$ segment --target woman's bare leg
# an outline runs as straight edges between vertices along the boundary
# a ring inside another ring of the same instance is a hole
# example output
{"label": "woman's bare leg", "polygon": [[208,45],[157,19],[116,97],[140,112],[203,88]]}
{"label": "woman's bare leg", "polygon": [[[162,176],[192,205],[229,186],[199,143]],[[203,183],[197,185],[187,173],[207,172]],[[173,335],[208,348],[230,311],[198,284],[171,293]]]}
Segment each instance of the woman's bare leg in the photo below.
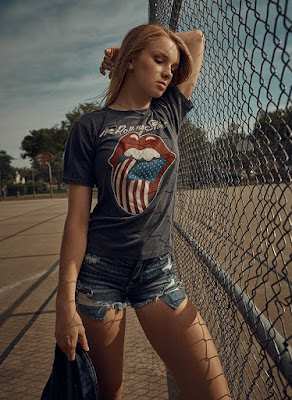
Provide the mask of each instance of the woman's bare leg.
{"label": "woman's bare leg", "polygon": [[121,311],[114,309],[109,309],[106,313],[105,319],[101,321],[89,319],[79,312],[83,322],[89,346],[89,355],[95,368],[98,379],[99,389],[102,400],[120,400],[123,387],[124,378],[123,371],[123,355],[125,328],[126,313],[125,310]]}
{"label": "woman's bare leg", "polygon": [[182,304],[175,310],[159,299],[158,302],[152,303],[146,306],[136,309],[136,313],[144,331],[150,342],[173,376],[183,396],[184,400],[223,400],[231,399],[226,381],[218,355],[212,339],[204,322],[196,309],[188,299],[184,300]]}

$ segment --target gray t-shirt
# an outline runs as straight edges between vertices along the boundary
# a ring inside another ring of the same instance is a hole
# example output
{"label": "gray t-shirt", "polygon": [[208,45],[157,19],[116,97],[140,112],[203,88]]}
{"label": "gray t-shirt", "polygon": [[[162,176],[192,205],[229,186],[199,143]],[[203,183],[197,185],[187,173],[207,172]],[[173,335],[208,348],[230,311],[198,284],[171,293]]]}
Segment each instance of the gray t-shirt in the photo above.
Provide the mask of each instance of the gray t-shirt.
{"label": "gray t-shirt", "polygon": [[98,188],[98,201],[90,216],[87,251],[98,256],[110,256],[134,259],[145,259],[159,256],[172,251],[172,232],[175,190],[179,158],[177,136],[181,123],[186,114],[193,106],[175,86],[167,89],[163,96],[153,100],[149,109],[138,111],[118,111],[107,107],[84,115],[73,125],[67,144],[64,159],[63,182],[79,184]]}

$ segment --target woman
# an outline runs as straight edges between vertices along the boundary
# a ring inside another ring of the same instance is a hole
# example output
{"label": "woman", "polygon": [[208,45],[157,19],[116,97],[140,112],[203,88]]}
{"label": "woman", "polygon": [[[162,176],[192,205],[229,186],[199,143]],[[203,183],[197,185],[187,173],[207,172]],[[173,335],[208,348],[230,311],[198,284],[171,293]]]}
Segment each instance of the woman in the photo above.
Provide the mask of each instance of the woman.
{"label": "woman", "polygon": [[[230,397],[218,355],[206,326],[195,307],[190,303],[176,279],[171,255],[172,239],[171,235],[178,160],[177,134],[183,118],[192,107],[189,100],[198,77],[203,55],[203,37],[200,30],[175,34],[167,28],[151,25],[142,25],[129,32],[121,46],[107,49],[100,70],[103,75],[109,69],[111,80],[104,109],[83,116],[74,124],[66,147],[63,180],[69,184],[68,211],[61,248],[59,283],[56,305],[56,341],[70,361],[74,359],[77,337],[84,349],[88,350],[97,374],[102,399],[120,399],[123,386],[123,350],[125,326],[125,306],[132,305],[147,337],[172,374],[185,399],[226,399]],[[98,203],[90,215],[92,189],[94,183],[98,188]]]}

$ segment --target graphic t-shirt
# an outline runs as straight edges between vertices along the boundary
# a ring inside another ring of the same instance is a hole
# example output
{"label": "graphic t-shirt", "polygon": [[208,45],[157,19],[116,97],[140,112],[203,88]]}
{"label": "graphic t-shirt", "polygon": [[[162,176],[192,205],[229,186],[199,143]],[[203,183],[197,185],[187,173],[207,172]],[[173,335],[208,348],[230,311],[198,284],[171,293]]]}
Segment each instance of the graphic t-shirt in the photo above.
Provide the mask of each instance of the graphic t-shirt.
{"label": "graphic t-shirt", "polygon": [[87,247],[87,252],[102,256],[109,256],[134,259],[145,259],[159,256],[172,251],[172,229],[176,181],[179,159],[177,136],[181,123],[186,114],[193,106],[175,86],[167,89],[163,96],[152,100],[151,105],[148,109],[139,111],[117,111],[108,107],[83,115],[73,126],[67,142],[64,160],[63,182],[79,184],[98,188],[98,201],[90,216]]}

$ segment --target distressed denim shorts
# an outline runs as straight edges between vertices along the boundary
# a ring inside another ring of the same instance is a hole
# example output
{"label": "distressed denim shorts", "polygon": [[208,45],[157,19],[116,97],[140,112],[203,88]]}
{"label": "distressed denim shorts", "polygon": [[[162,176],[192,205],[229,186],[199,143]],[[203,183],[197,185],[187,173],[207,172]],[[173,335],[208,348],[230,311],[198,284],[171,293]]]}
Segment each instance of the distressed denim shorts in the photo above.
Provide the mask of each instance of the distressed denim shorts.
{"label": "distressed denim shorts", "polygon": [[179,306],[186,297],[180,286],[180,283],[176,280],[172,256],[168,253],[162,256],[144,260],[136,260],[113,257],[99,257],[95,255],[87,253],[84,258],[78,278],[76,290],[76,303],[79,310],[82,314],[89,318],[102,321],[105,317],[107,309],[114,308],[121,310],[128,305],[138,308],[161,299],[170,306],[175,309]]}

